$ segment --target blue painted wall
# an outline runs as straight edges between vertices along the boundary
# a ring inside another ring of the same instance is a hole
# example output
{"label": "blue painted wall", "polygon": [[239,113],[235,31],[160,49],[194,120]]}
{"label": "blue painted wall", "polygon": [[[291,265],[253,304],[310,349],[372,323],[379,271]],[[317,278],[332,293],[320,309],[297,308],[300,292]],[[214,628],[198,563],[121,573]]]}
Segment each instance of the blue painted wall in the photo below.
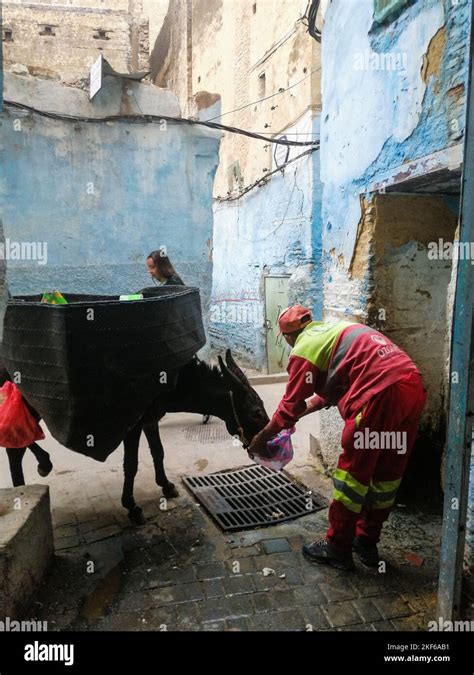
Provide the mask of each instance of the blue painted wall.
{"label": "blue painted wall", "polygon": [[[200,287],[204,305],[208,304],[211,289],[212,269],[210,242],[212,235],[212,184],[218,160],[219,135],[199,127],[168,124],[165,131],[157,124],[119,122],[93,123],[49,120],[36,114],[22,113],[9,108],[4,110],[1,170],[1,206],[5,236],[13,241],[46,242],[48,254],[47,265],[40,265],[35,261],[8,261],[8,281],[11,293],[35,293],[55,288],[66,291],[119,294],[132,292],[152,283],[145,269],[145,257],[152,250],[165,246],[172,261],[186,283]],[[56,109],[53,99],[42,102],[42,108]],[[97,102],[95,115],[102,107]],[[70,106],[70,114],[78,112]]]}
{"label": "blue painted wall", "polygon": [[[328,254],[343,255],[343,268],[347,273],[354,252],[358,224],[361,217],[360,197],[377,181],[386,180],[389,185],[398,169],[417,159],[440,152],[439,163],[448,166],[462,137],[464,113],[467,52],[466,48],[469,30],[469,0],[459,0],[459,5],[447,0],[425,0],[408,5],[397,19],[377,27],[373,23],[374,0],[334,0],[328,5],[324,26],[322,85],[323,107],[321,130],[322,146],[323,220],[323,250],[328,304],[342,314],[364,312],[370,287],[365,282],[342,279],[333,289],[334,258]],[[391,69],[383,65],[382,57],[387,59],[389,54],[397,58],[396,67]],[[423,79],[424,59],[429,56],[431,68]],[[430,50],[432,44],[440,46],[438,64],[436,49]]]}
{"label": "blue painted wall", "polygon": [[[6,302],[7,295],[7,291],[5,283],[6,273],[6,263],[5,259],[0,257],[0,343],[3,338],[3,313]],[[2,138],[3,132],[3,117],[2,113],[3,109],[3,44],[0,40],[0,139]],[[0,210],[0,243],[4,243],[3,222],[3,215]]]}
{"label": "blue painted wall", "polygon": [[[213,254],[214,264],[210,330],[213,348],[218,350],[228,346],[245,362],[252,367],[261,370],[266,369],[266,331],[263,327],[265,312],[264,276],[289,275],[289,303],[298,302],[311,307],[318,319],[322,312],[321,226],[321,186],[319,178],[319,151],[302,158],[287,166],[284,171],[275,173],[263,187],[258,187],[239,199],[215,203]],[[310,116],[302,122],[319,135],[319,117]],[[291,150],[290,158],[301,154],[304,148],[296,147]]]}

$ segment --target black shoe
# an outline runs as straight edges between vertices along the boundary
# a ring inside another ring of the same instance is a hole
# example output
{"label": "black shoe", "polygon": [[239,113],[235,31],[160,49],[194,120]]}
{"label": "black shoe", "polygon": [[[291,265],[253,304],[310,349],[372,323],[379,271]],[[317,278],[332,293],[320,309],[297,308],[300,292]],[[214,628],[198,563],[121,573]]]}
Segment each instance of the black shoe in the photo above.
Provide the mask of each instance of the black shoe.
{"label": "black shoe", "polygon": [[342,552],[336,551],[326,539],[322,539],[309,544],[303,544],[302,551],[304,556],[313,562],[324,564],[329,564],[336,568],[346,570],[351,570],[355,567],[351,551],[347,552]]}
{"label": "black shoe", "polygon": [[377,545],[368,540],[364,540],[359,537],[355,537],[353,541],[353,550],[358,556],[363,564],[369,567],[376,567],[380,560]]}
{"label": "black shoe", "polygon": [[51,472],[53,468],[53,464],[50,462],[46,463],[37,465],[37,470],[38,474],[42,477],[47,477]]}

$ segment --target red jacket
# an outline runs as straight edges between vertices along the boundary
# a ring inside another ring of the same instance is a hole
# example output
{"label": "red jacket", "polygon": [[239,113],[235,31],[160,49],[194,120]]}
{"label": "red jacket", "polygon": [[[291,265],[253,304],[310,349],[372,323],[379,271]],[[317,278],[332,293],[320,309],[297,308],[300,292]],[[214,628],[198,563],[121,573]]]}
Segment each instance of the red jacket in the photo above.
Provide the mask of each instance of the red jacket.
{"label": "red jacket", "polygon": [[315,410],[330,406],[337,405],[342,417],[346,419],[359,412],[362,406],[377,393],[394,383],[410,372],[419,372],[415,364],[404,352],[378,331],[361,324],[342,322],[331,324],[311,321],[298,337],[290,355],[287,369],[289,378],[284,395],[268,427],[275,434],[294,425],[306,408],[305,399],[311,397],[310,405]]}

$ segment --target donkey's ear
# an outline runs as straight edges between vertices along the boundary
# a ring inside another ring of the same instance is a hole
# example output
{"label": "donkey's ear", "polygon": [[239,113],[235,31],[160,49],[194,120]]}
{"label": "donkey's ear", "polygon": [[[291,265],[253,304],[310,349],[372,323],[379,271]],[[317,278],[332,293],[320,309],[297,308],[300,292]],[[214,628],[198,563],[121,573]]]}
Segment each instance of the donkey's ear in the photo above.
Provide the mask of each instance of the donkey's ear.
{"label": "donkey's ear", "polygon": [[248,379],[244,373],[239,367],[235,361],[233,357],[230,349],[226,349],[226,363],[228,368],[245,386],[250,387],[250,383],[249,383]]}
{"label": "donkey's ear", "polygon": [[219,354],[218,359],[220,367],[224,380],[225,384],[232,390],[238,389],[242,389],[242,383],[239,378],[237,378],[234,374],[225,364],[221,356]]}

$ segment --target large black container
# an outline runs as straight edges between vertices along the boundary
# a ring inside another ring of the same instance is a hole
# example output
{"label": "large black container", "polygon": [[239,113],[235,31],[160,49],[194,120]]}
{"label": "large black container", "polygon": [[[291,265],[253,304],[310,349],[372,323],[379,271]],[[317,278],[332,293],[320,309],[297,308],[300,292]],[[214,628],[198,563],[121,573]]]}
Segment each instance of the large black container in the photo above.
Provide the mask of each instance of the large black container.
{"label": "large black container", "polygon": [[41,296],[19,296],[9,300],[5,315],[2,355],[8,371],[17,383],[25,398],[42,417],[54,438],[67,448],[103,462],[120,443],[126,434],[138,421],[157,395],[173,386],[177,370],[188,362],[206,342],[198,288],[173,286],[143,290],[144,300],[120,301],[117,296],[79,295],[63,293],[68,305],[55,305],[40,303]]}

